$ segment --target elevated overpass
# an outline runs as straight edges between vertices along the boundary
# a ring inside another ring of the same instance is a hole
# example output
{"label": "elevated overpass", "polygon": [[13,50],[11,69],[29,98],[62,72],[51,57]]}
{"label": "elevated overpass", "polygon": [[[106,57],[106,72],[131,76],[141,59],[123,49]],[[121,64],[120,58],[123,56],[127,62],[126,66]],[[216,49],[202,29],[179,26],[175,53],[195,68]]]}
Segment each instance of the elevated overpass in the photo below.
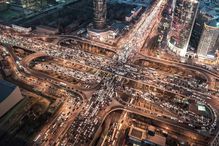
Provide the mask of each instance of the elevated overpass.
{"label": "elevated overpass", "polygon": [[173,135],[177,135],[181,136],[185,139],[194,144],[203,145],[209,144],[206,142],[209,141],[209,137],[203,136],[205,135],[200,135],[200,133],[196,132],[193,131],[191,127],[189,127],[185,128],[178,123],[170,122],[166,119],[161,118],[157,118],[157,117],[145,112],[138,110],[134,108],[122,105],[118,106],[118,105],[116,106],[111,108],[111,110],[106,113],[102,119],[102,123],[100,125],[99,129],[100,129],[108,115],[113,112],[119,111],[123,111],[134,114],[139,115],[140,115],[149,119],[150,119],[151,123],[149,124],[153,124],[153,125],[163,129],[169,133],[167,134]]}

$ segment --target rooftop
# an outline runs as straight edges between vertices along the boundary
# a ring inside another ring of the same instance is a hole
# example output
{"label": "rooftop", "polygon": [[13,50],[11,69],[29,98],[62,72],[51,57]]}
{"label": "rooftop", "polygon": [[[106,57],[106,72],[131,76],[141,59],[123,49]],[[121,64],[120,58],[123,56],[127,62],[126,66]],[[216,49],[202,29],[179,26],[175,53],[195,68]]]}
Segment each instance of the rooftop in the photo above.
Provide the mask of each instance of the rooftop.
{"label": "rooftop", "polygon": [[201,13],[205,14],[214,19],[215,18],[219,17],[219,13],[218,6],[216,4],[212,3],[208,3],[204,1],[200,1],[200,5],[199,8]]}
{"label": "rooftop", "polygon": [[0,90],[1,88],[0,93],[0,102],[1,102],[5,99],[13,92],[16,87],[17,86],[13,84],[4,80],[0,80]]}
{"label": "rooftop", "polygon": [[208,26],[210,26],[214,27],[219,28],[219,17],[215,19],[212,19],[208,24]]}
{"label": "rooftop", "polygon": [[133,126],[132,125],[129,132],[129,136],[134,138],[140,141],[141,141],[145,132],[144,130]]}

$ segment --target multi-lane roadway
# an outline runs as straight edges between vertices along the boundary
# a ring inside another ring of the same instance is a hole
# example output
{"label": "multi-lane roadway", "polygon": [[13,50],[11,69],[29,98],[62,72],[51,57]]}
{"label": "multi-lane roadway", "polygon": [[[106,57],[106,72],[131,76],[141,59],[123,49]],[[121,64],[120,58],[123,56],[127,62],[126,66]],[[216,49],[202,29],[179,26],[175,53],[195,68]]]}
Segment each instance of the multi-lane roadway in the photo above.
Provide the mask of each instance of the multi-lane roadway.
{"label": "multi-lane roadway", "polygon": [[[106,57],[85,52],[75,47],[70,48],[49,43],[44,42],[30,37],[28,38],[23,35],[13,31],[9,28],[1,28],[0,43],[27,49],[37,53],[28,56],[21,61],[17,59],[8,45],[4,51],[11,54],[11,59],[8,59],[15,76],[20,81],[31,86],[37,91],[51,96],[50,89],[60,91],[57,95],[53,95],[54,98],[59,95],[59,98],[63,98],[64,105],[53,119],[35,138],[34,142],[46,145],[52,144],[53,145],[65,144],[78,145],[88,145],[101,125],[104,116],[112,110],[112,104],[117,103],[116,106],[120,105],[129,112],[144,113],[148,113],[154,115],[154,119],[160,120],[178,128],[183,131],[190,130],[197,134],[198,131],[191,127],[195,125],[187,125],[181,122],[184,120],[176,113],[172,112],[172,108],[177,109],[178,113],[188,116],[192,116],[183,112],[170,102],[163,105],[158,101],[151,104],[165,109],[161,114],[149,109],[145,109],[122,100],[119,93],[122,92],[133,92],[130,94],[135,94],[136,89],[141,91],[137,93],[139,98],[143,98],[149,100],[149,96],[153,99],[159,100],[163,98],[153,93],[157,90],[172,95],[179,96],[186,99],[193,99],[206,105],[211,112],[211,121],[206,124],[209,134],[214,133],[217,120],[217,113],[219,110],[217,105],[218,97],[210,95],[199,90],[203,88],[191,88],[183,84],[179,84],[175,81],[171,83],[172,78],[168,76],[168,72],[159,74],[159,70],[139,67],[138,65],[134,65],[130,58],[143,59],[148,60],[169,66],[173,66],[190,70],[194,70],[207,78],[206,82],[213,77],[218,78],[217,74],[203,68],[181,63],[175,63],[142,56],[133,56],[143,45],[150,29],[154,23],[151,23],[162,11],[163,0],[158,0],[149,13],[145,13],[135,27],[133,32],[128,42],[119,44],[121,45],[112,59]],[[38,58],[49,56],[63,61],[63,66],[53,65],[44,62],[39,65],[44,73],[49,69],[55,72],[60,72],[62,76],[67,76],[66,71],[70,73],[71,76],[86,80],[85,76],[91,76],[81,71],[74,72],[74,67],[66,68],[66,62],[77,64],[96,70],[96,74],[92,77],[95,78],[98,84],[95,88],[89,88],[90,92],[87,92],[63,79],[59,79],[52,75],[47,75],[30,67],[31,62]],[[83,99],[77,100],[73,100],[75,95],[69,94],[69,90],[73,91]],[[137,86],[143,86],[155,90],[152,92],[147,90],[132,86],[133,84]],[[188,113],[198,117],[193,119],[195,124],[200,119],[196,113]],[[171,79],[169,80],[163,80],[157,77],[160,75]],[[203,143],[203,138],[198,138],[194,141]],[[179,74],[179,80],[184,80]],[[147,91],[153,95],[145,94]],[[189,96],[184,94],[190,92]],[[51,141],[52,137],[56,140]],[[41,84],[37,86],[36,82]],[[180,124],[182,127],[176,126]],[[206,92],[211,92],[211,89]],[[177,116],[173,117],[174,113]],[[130,95],[134,97],[136,95]],[[81,108],[76,107],[81,106]]]}

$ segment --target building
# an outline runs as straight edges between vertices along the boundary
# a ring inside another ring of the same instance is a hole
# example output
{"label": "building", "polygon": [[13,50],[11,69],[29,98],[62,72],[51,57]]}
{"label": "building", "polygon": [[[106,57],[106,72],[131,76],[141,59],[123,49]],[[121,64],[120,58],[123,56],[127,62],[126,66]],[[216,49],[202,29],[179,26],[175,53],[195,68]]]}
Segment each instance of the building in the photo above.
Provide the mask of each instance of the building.
{"label": "building", "polygon": [[27,28],[20,26],[12,24],[12,29],[18,32],[27,33],[27,34],[31,32],[32,30],[32,28],[31,27]]}
{"label": "building", "polygon": [[107,1],[105,0],[93,0],[93,12],[94,10],[93,16],[94,14],[93,23],[94,29],[101,30],[102,30],[106,27],[106,23],[107,7]]}
{"label": "building", "polygon": [[170,50],[171,50],[178,55],[184,57],[186,54],[189,43],[190,38],[195,20],[198,8],[198,4],[199,4],[197,0],[173,0],[172,11],[172,20],[170,30],[167,37],[167,43]]}
{"label": "building", "polygon": [[106,24],[107,6],[107,1],[105,0],[93,0],[93,23],[89,25],[88,24],[87,30],[87,34],[88,38],[94,40],[103,42],[107,42],[105,41],[108,40],[109,36],[110,37],[114,35],[111,35],[111,31],[108,28]]}
{"label": "building", "polygon": [[133,144],[133,145],[137,145],[141,146],[145,145],[156,146],[166,146],[166,138],[163,136],[156,134],[155,131],[156,128],[152,126],[149,126],[147,130],[142,129],[137,127],[131,126],[128,134],[129,142]]}
{"label": "building", "polygon": [[205,23],[207,23],[213,19],[217,18],[219,15],[219,3],[215,0],[208,0],[210,1],[203,0],[205,1],[200,1],[199,8],[195,22],[192,33],[190,41],[191,48],[192,47],[196,50],[197,50],[198,46],[203,30]]}
{"label": "building", "polygon": [[87,29],[87,32],[89,39],[101,42],[109,43],[109,44],[113,43],[117,35],[116,31],[113,30],[108,28],[107,30],[103,31],[95,31],[92,29]]}
{"label": "building", "polygon": [[11,83],[4,80],[0,80],[0,90],[1,88],[0,93],[0,117],[1,117],[5,114],[18,103],[18,102],[22,100],[23,98],[20,91],[19,87],[18,87],[15,85]]}
{"label": "building", "polygon": [[57,28],[53,28],[48,26],[43,25],[39,25],[37,26],[36,27],[36,32],[41,34],[54,35],[59,33],[59,32]]}
{"label": "building", "polygon": [[197,54],[199,59],[216,59],[219,48],[219,18],[215,19],[214,19],[209,22],[204,24],[204,26],[200,41],[198,47]]}
{"label": "building", "polygon": [[47,5],[47,1],[49,0],[7,0],[14,6],[15,6],[31,10],[39,10],[43,7]]}
{"label": "building", "polygon": [[126,21],[129,22],[133,20],[133,18],[137,18],[136,17],[140,12],[142,10],[142,6],[138,6],[136,7],[132,10],[131,11],[125,18]]}

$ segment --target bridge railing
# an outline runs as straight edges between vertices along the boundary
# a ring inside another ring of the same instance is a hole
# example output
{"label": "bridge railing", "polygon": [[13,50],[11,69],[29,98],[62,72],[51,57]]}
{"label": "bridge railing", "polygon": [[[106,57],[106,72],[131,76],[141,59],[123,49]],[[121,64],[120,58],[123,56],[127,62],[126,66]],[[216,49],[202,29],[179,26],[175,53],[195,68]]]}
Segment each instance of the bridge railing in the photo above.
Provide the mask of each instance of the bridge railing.
{"label": "bridge railing", "polygon": [[219,146],[219,130],[216,135],[212,141],[210,142],[210,146]]}

